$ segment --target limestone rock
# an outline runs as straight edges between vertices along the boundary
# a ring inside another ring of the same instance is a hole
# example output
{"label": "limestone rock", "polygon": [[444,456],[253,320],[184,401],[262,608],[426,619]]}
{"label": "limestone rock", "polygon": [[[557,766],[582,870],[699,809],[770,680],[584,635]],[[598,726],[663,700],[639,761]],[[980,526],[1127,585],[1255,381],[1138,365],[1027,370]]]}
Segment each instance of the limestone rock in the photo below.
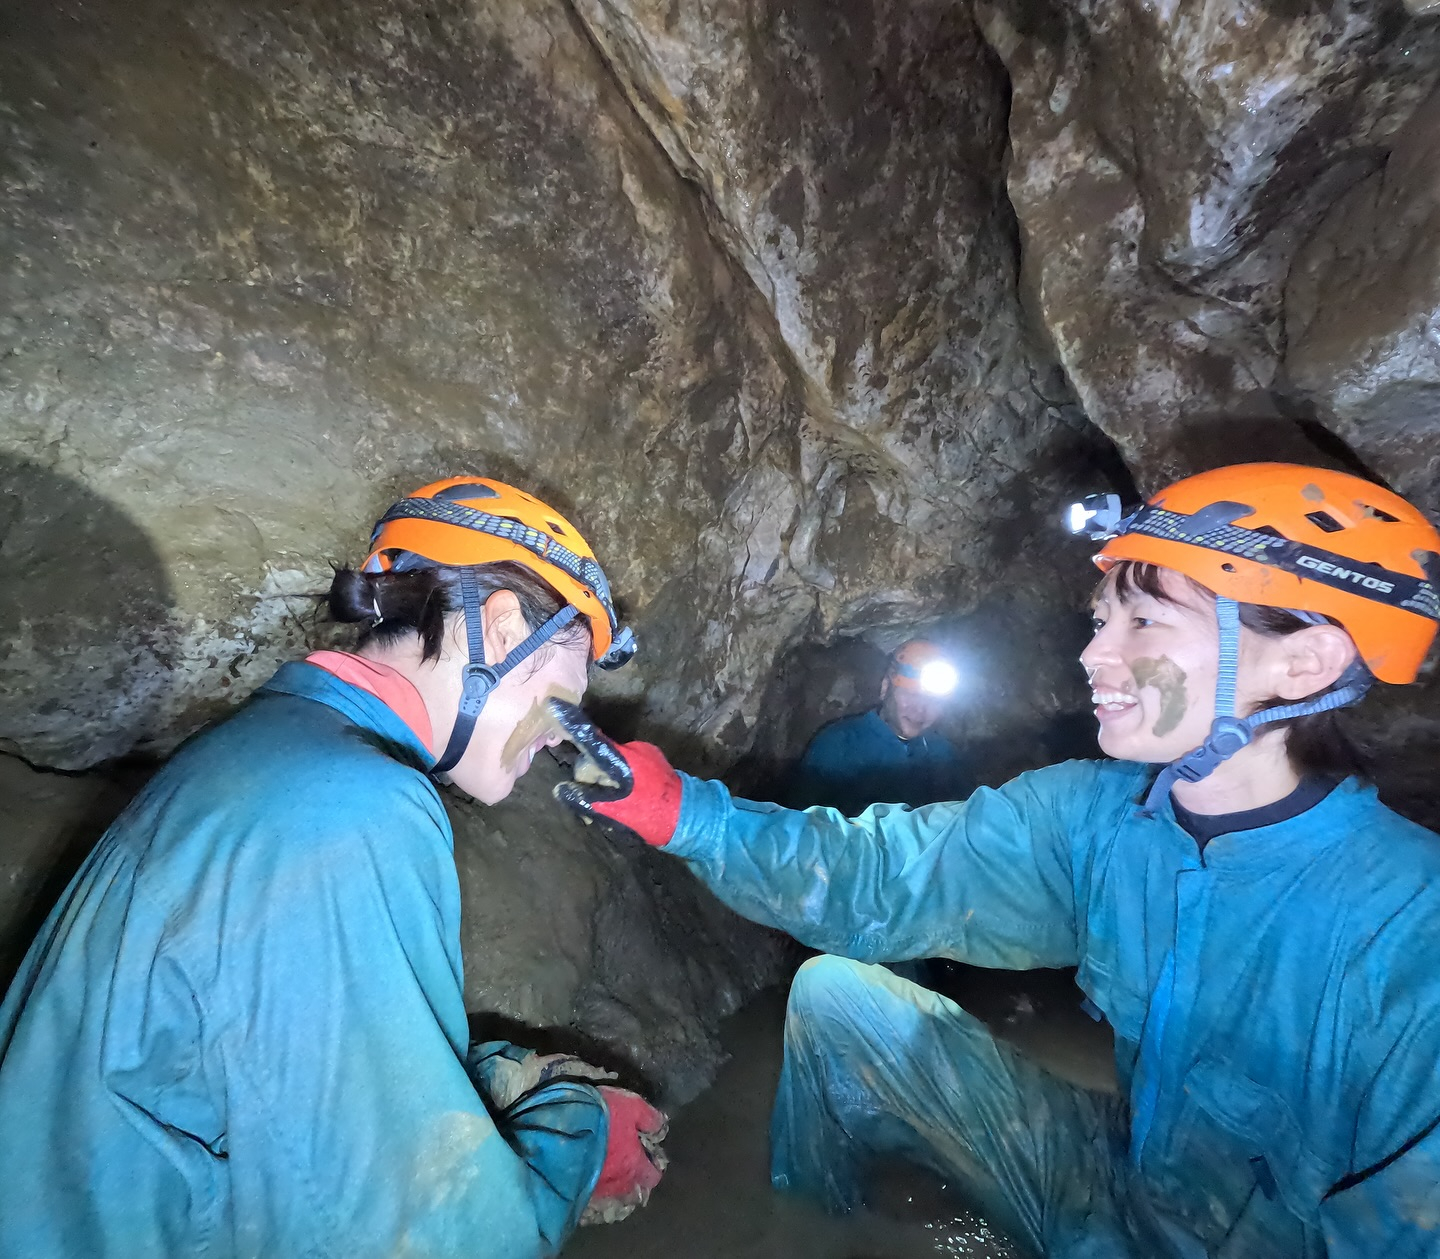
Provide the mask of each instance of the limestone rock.
{"label": "limestone rock", "polygon": [[1293,390],[1313,407],[1318,420],[1347,443],[1365,465],[1430,512],[1440,514],[1440,161],[1440,97],[1437,93],[1413,116],[1381,169],[1355,186],[1335,205],[1297,259],[1289,281],[1286,308],[1288,346],[1285,364]]}
{"label": "limestone rock", "polygon": [[717,1022],[776,975],[786,952],[779,936],[737,919],[697,883],[680,862],[652,852],[630,835],[613,836],[579,822],[551,798],[551,788],[566,775],[552,758],[541,756],[507,802],[488,808],[449,797],[462,888],[467,1007],[527,1026],[583,1036],[609,1057],[659,1085],[671,1101],[686,1101],[708,1082],[718,1064]]}
{"label": "limestone rock", "polygon": [[[369,522],[398,491],[460,467],[510,476],[550,497],[587,530],[644,645],[636,666],[602,682],[614,712],[649,731],[686,731],[695,768],[723,769],[750,745],[774,660],[796,637],[888,629],[972,607],[992,581],[1042,588],[1044,539],[1063,501],[1094,482],[1107,453],[1046,356],[1029,344],[1015,292],[1013,222],[999,179],[1005,139],[1003,74],[965,9],[945,4],[775,7],[754,30],[741,4],[698,15],[610,5],[545,3],[372,0],[333,15],[269,1],[170,7],[105,0],[83,6],[28,3],[0,46],[8,194],[0,213],[7,250],[0,286],[0,452],[44,471],[50,490],[7,527],[32,568],[70,545],[59,506],[83,518],[69,533],[118,529],[126,561],[85,571],[77,614],[40,622],[18,605],[0,619],[25,625],[8,660],[0,733],[38,762],[80,768],[134,748],[159,752],[261,682],[278,661],[325,640],[311,615],[331,562],[356,558]],[[670,112],[642,105],[650,92],[686,98]]]}
{"label": "limestone rock", "polygon": [[[1062,506],[1082,487],[1109,481],[1108,449],[1088,425],[1046,350],[1036,346],[1017,299],[1013,213],[1003,194],[1006,81],[967,7],[937,0],[786,4],[726,2],[680,7],[643,0],[577,0],[575,7],[637,112],[672,162],[698,188],[712,234],[768,313],[777,358],[800,387],[798,482],[766,468],[740,482],[748,498],[755,485],[755,531],[738,550],[731,528],[707,533],[703,545],[735,558],[732,608],[707,626],[701,658],[726,698],[713,714],[677,723],[733,754],[773,729],[772,711],[757,707],[778,653],[796,643],[867,633],[888,648],[913,631],[970,615],[992,591],[1007,591],[1017,618],[1037,602],[1052,608],[1077,599],[1085,576],[1054,560],[1053,539]],[[981,689],[969,714],[978,727],[1005,702]],[[666,693],[652,696],[656,718],[673,727],[678,706]],[[1021,688],[1020,708],[1033,720],[1042,686]],[[1057,642],[1053,630],[1031,644],[1041,656]],[[752,668],[756,650],[767,653],[765,669]]]}
{"label": "limestone rock", "polygon": [[[29,5],[2,42],[6,181],[0,375],[3,452],[44,470],[46,488],[2,521],[27,564],[57,563],[55,587],[77,588],[76,616],[39,622],[11,586],[5,626],[25,624],[7,661],[5,734],[36,760],[76,768],[140,745],[161,751],[315,640],[307,594],[328,584],[328,562],[356,559],[371,521],[395,494],[437,475],[470,468],[524,481],[585,524],[629,607],[640,613],[678,574],[686,616],[724,582],[694,565],[699,535],[719,522],[742,472],[791,465],[789,389],[752,329],[748,288],[737,288],[684,187],[638,126],[562,6],[385,4],[328,16],[265,3],[191,6],[177,24],[168,5]],[[101,563],[89,535],[113,530],[120,565]],[[664,658],[664,625],[650,632],[652,668]]]}
{"label": "limestone rock", "polygon": [[1433,25],[1400,22],[1382,1],[1291,12],[1254,1],[1205,9],[1088,3],[1073,6],[983,5],[985,31],[1012,74],[1010,193],[1020,220],[1027,291],[1090,418],[1114,438],[1144,486],[1153,486],[1267,441],[1293,457],[1318,457],[1276,393],[1283,286],[1295,249],[1340,192],[1374,165],[1436,78],[1440,35]]}

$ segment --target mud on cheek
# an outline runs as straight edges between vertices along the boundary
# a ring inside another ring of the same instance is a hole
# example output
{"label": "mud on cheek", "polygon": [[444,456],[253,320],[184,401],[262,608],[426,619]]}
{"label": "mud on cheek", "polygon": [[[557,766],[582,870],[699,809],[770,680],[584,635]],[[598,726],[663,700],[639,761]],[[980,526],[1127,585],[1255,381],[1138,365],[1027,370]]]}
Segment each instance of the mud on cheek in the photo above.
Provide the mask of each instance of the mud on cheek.
{"label": "mud on cheek", "polygon": [[1185,687],[1186,673],[1170,658],[1163,656],[1158,658],[1146,658],[1135,661],[1132,669],[1137,685],[1142,688],[1154,688],[1160,696],[1160,710],[1151,734],[1157,737],[1163,737],[1175,731],[1183,720],[1189,706]]}
{"label": "mud on cheek", "polygon": [[569,703],[579,704],[580,694],[559,684],[552,684],[533,704],[516,725],[501,751],[501,762],[506,772],[512,772],[518,768],[519,759],[525,750],[538,738],[562,731],[547,710],[546,703],[551,698],[557,698]]}

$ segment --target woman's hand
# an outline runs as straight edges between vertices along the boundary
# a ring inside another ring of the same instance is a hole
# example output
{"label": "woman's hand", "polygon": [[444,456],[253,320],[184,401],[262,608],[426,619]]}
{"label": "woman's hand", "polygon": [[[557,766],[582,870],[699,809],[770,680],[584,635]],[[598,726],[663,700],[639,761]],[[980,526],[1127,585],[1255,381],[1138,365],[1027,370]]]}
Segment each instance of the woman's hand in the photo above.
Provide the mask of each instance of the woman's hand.
{"label": "woman's hand", "polygon": [[667,1117],[635,1093],[603,1084],[597,1088],[606,1106],[608,1118],[606,1154],[600,1177],[580,1220],[581,1225],[613,1222],[624,1218],[646,1202],[662,1176],[668,1160],[660,1146],[668,1130]]}

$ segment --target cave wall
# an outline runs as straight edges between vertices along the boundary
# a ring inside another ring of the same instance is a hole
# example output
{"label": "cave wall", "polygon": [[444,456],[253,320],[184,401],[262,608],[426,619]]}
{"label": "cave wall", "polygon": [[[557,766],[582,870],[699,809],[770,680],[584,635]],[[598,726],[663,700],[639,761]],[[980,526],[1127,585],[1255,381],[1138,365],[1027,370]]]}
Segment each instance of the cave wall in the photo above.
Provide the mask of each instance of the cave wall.
{"label": "cave wall", "polygon": [[[358,559],[370,521],[404,489],[463,468],[533,487],[584,526],[643,645],[635,665],[596,682],[595,709],[618,734],[658,739],[684,768],[773,784],[820,720],[868,702],[875,657],[917,630],[943,637],[971,664],[954,728],[993,779],[1084,746],[1077,654],[1090,569],[1055,529],[1064,503],[1091,489],[1154,489],[1168,477],[1237,458],[1290,457],[1364,469],[1440,511],[1440,236],[1435,161],[1440,24],[1422,3],[1143,5],[1134,0],[791,0],[354,0],[19,0],[0,14],[0,550],[0,766],[28,804],[0,837],[0,954],[15,947],[57,878],[148,762],[243,698],[283,660],[338,639],[314,614],[332,563]],[[713,1065],[713,1022],[777,964],[774,942],[740,926],[689,885],[630,863],[551,807],[536,779],[500,811],[454,803],[472,1006],[511,1018],[589,1029],[683,1093]],[[1440,750],[1440,680],[1372,702],[1363,730],[1381,755],[1387,799],[1440,822],[1430,768]]]}

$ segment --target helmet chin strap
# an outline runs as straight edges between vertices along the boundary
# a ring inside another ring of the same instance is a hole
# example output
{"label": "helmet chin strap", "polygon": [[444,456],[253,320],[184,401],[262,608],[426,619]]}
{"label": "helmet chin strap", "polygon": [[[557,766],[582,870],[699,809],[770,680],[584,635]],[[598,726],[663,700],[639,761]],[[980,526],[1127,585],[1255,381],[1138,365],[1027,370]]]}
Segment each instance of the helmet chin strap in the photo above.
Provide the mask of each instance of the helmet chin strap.
{"label": "helmet chin strap", "polygon": [[467,639],[468,661],[463,670],[462,693],[456,720],[444,752],[430,771],[435,775],[446,774],[459,763],[468,747],[478,718],[491,692],[502,678],[572,622],[581,613],[572,605],[567,605],[550,618],[494,666],[486,664],[482,615],[483,607],[479,585],[470,568],[459,568],[458,573]]}
{"label": "helmet chin strap", "polygon": [[[1358,657],[1340,678],[1341,686],[1319,697],[1294,704],[1274,707],[1243,718],[1234,715],[1240,644],[1240,603],[1224,597],[1216,598],[1220,634],[1219,665],[1216,688],[1215,714],[1209,734],[1202,745],[1165,767],[1156,778],[1146,798],[1142,812],[1152,816],[1164,804],[1176,781],[1199,782],[1252,742],[1259,727],[1297,717],[1329,711],[1357,703],[1367,693],[1374,679]],[[1295,611],[1294,615],[1313,624],[1325,624],[1324,619],[1309,613]]]}

